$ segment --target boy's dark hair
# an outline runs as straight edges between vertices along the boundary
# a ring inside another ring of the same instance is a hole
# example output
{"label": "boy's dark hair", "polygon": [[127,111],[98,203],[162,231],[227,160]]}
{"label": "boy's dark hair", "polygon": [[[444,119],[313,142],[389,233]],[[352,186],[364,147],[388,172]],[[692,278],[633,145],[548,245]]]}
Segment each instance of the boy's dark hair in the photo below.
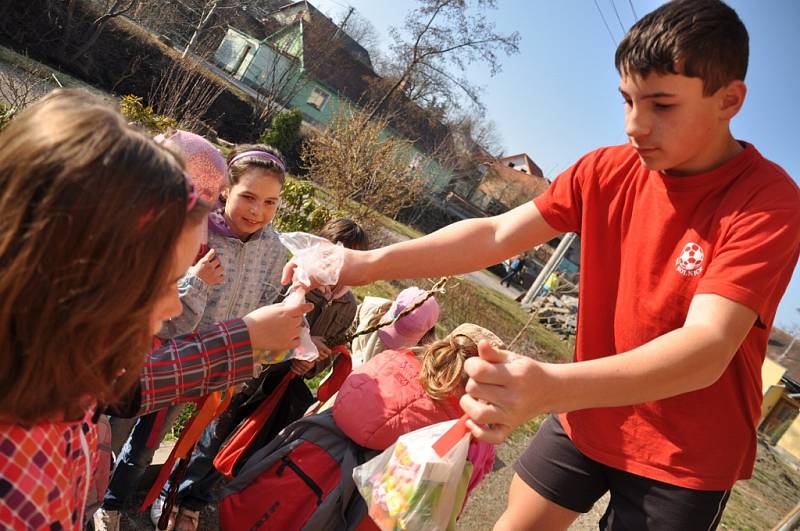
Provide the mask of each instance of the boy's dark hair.
{"label": "boy's dark hair", "polygon": [[700,77],[703,81],[703,93],[707,97],[734,80],[744,80],[748,64],[749,40],[747,30],[735,11],[721,0],[675,0],[665,4],[643,17],[628,31],[616,50],[615,65],[621,75],[635,74],[645,77],[652,72],[660,74],[680,74],[690,77]]}
{"label": "boy's dark hair", "polygon": [[326,223],[319,232],[319,236],[327,239],[334,243],[341,243],[346,248],[358,250],[367,250],[369,243],[367,233],[356,223],[351,219],[342,217],[333,219]]}

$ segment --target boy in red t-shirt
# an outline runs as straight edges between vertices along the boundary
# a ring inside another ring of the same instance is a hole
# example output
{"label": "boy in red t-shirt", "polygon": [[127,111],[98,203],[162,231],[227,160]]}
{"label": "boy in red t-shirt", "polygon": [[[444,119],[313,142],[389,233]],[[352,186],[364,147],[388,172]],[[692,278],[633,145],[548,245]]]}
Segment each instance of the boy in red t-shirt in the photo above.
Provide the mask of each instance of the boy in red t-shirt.
{"label": "boy in red t-shirt", "polygon": [[752,145],[734,139],[728,124],[744,104],[748,46],[747,31],[734,10],[719,0],[678,0],[661,6],[635,24],[620,43],[615,57],[625,109],[626,145],[594,150],[558,177],[549,190],[530,203],[498,216],[463,221],[418,239],[367,252],[347,252],[340,282],[352,286],[377,280],[457,274],[480,269],[569,231],[581,234],[581,278],[575,364],[547,364],[481,344],[481,357],[465,364],[470,377],[462,403],[475,437],[500,443],[514,427],[543,412],[553,412],[516,465],[507,509],[495,529],[565,529],[608,490],[611,496],[601,529],[712,529],[717,526],[733,483],[752,475],[761,398],[760,368],[778,303],[787,286],[800,252],[800,190],[781,168],[762,157]]}

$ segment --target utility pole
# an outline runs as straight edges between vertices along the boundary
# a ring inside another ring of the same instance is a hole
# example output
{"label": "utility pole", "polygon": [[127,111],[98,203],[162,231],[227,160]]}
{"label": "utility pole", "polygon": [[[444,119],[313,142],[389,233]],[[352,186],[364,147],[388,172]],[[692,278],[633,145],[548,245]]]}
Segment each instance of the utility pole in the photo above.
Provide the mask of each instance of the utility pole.
{"label": "utility pole", "polygon": [[345,31],[346,33],[346,25],[348,20],[355,10],[355,8],[351,6],[350,6],[347,14],[339,25],[339,28]]}
{"label": "utility pole", "polygon": [[529,289],[526,293],[521,302],[522,306],[529,309],[547,279],[560,263],[576,237],[576,233],[567,233],[562,239],[558,246],[542,270],[534,281]]}

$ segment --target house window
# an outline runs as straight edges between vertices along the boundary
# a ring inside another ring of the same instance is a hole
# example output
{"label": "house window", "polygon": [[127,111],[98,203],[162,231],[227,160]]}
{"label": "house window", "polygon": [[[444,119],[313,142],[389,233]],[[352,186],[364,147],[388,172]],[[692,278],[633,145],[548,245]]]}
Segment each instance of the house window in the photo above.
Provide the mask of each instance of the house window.
{"label": "house window", "polygon": [[313,88],[309,97],[307,101],[308,104],[318,110],[322,110],[330,95],[322,90],[317,88]]}

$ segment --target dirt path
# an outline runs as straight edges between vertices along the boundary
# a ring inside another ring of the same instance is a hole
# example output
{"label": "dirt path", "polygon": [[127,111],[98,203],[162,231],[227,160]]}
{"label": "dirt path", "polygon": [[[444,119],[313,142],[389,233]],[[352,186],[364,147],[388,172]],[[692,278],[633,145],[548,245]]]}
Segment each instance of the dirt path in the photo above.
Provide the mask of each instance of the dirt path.
{"label": "dirt path", "polygon": [[[507,500],[508,490],[513,474],[512,465],[526,447],[530,438],[520,434],[505,443],[497,448],[497,460],[494,472],[485,478],[475,491],[470,496],[467,506],[458,523],[458,529],[465,531],[484,531],[492,528],[494,522],[498,520],[505,508]],[[604,512],[608,502],[608,494],[598,501],[590,512],[579,517],[570,528],[571,531],[587,531],[597,529],[597,523]]]}

